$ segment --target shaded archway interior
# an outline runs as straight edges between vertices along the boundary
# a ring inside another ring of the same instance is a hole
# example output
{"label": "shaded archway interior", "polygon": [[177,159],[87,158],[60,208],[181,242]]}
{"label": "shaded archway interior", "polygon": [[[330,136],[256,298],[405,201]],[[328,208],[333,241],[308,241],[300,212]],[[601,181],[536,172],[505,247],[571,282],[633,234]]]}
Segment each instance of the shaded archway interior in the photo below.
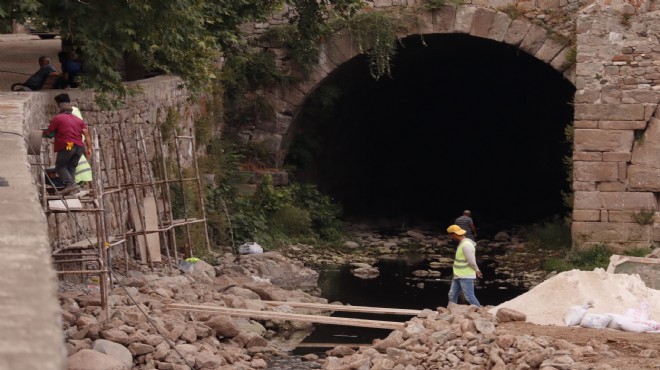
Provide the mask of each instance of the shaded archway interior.
{"label": "shaded archway interior", "polygon": [[306,101],[296,119],[286,164],[293,168],[296,180],[318,184],[319,188],[343,205],[345,219],[373,224],[418,225],[430,223],[450,224],[464,209],[472,209],[475,222],[498,228],[535,222],[567,211],[562,200],[562,192],[569,189],[564,157],[570,155],[570,145],[566,140],[565,129],[573,117],[572,99],[575,90],[572,84],[548,65],[509,45],[466,35],[442,35],[412,36],[404,39],[394,60],[391,76],[375,80],[369,75],[366,59],[361,56],[352,59],[333,72]]}

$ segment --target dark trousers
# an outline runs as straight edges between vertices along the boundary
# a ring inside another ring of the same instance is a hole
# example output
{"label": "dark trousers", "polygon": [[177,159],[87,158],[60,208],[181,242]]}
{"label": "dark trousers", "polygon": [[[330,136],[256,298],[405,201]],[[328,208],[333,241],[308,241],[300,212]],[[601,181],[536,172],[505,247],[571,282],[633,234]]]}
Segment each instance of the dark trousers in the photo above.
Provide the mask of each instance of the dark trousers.
{"label": "dark trousers", "polygon": [[75,170],[81,157],[84,153],[84,147],[74,145],[71,150],[62,150],[57,153],[55,165],[55,170],[62,181],[66,186],[70,186],[75,185]]}

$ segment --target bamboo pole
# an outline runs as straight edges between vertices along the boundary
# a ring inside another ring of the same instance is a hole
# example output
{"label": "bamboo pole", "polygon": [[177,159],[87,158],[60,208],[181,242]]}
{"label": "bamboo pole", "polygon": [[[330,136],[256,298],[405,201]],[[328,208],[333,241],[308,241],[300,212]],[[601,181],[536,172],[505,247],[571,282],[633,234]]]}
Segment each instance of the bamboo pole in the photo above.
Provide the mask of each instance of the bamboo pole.
{"label": "bamboo pole", "polygon": [[186,200],[184,184],[182,180],[183,178],[183,174],[180,155],[179,140],[179,136],[174,137],[176,151],[177,167],[179,180],[179,184],[182,198],[183,206],[184,218],[186,222],[185,227],[189,251],[189,257],[193,257],[193,248],[189,225],[187,224],[188,218],[188,214],[186,204],[187,204]]}
{"label": "bamboo pole", "polygon": [[[169,186],[170,182],[168,176],[167,169],[163,147],[164,144],[162,138],[162,134],[160,130],[158,130],[158,142],[157,142],[160,152],[161,161],[163,177],[164,197],[163,202],[164,206],[167,210],[168,221],[172,226],[174,219],[173,212],[171,204],[171,195]],[[172,228],[169,233],[170,240],[172,244],[174,259],[177,267],[179,263],[178,258],[178,253],[176,239],[176,232],[175,228]],[[166,200],[169,208],[164,205]]]}
{"label": "bamboo pole", "polygon": [[261,311],[220,307],[180,304],[171,304],[166,307],[172,310],[178,310],[202,312],[223,314],[238,317],[245,317],[272,320],[281,320],[298,321],[322,324],[349,326],[395,330],[404,328],[406,324],[399,322],[359,319],[313,315],[309,315],[288,313],[269,311]]}
{"label": "bamboo pole", "polygon": [[191,141],[194,167],[196,179],[197,188],[199,196],[202,218],[204,221],[204,233],[208,251],[211,252],[211,248],[208,231],[208,226],[206,221],[205,202],[205,195],[201,185],[200,176],[197,158],[196,151],[196,141],[194,135],[190,139]]}

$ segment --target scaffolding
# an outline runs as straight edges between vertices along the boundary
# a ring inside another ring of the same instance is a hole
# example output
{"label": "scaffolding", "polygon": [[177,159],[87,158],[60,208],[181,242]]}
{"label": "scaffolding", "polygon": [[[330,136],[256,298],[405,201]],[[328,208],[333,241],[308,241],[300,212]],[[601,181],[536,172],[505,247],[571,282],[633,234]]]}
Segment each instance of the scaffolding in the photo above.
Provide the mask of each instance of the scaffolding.
{"label": "scaffolding", "polygon": [[[52,254],[54,264],[61,279],[65,276],[77,276],[81,282],[90,277],[93,282],[98,279],[102,310],[108,319],[107,295],[112,285],[112,255],[119,247],[124,259],[123,271],[128,276],[131,245],[133,256],[139,256],[142,264],[148,264],[150,269],[154,270],[154,262],[163,264],[161,256],[164,250],[169,267],[176,267],[179,263],[179,253],[177,245],[177,231],[183,227],[186,254],[193,256],[193,242],[191,227],[195,224],[203,224],[206,248],[210,252],[210,244],[204,206],[204,188],[201,182],[195,150],[195,135],[172,137],[176,153],[174,161],[167,162],[168,152],[165,147],[162,133],[158,127],[153,128],[150,152],[142,127],[120,125],[105,127],[104,140],[99,140],[100,135],[96,127],[90,130],[94,145],[91,165],[93,177],[90,188],[75,196],[61,196],[44,175],[45,171],[38,171],[41,202],[54,240]],[[181,153],[182,143],[187,143],[195,176],[184,177],[183,159]],[[40,157],[33,165],[45,166],[53,163],[49,144],[44,140],[41,144]],[[192,182],[199,208],[197,217],[192,217],[189,210],[190,194],[186,194],[186,186]],[[171,184],[178,188],[183,217],[176,219],[172,205],[173,190]],[[76,230],[65,237],[61,234],[63,229]],[[131,140],[127,139],[127,132],[133,132]],[[170,179],[169,172],[177,174]]]}

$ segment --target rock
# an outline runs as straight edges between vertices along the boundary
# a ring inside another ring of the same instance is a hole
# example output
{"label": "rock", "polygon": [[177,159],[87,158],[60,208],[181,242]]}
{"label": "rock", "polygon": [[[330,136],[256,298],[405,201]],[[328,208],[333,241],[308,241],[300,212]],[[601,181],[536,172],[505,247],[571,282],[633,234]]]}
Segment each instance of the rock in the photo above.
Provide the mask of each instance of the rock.
{"label": "rock", "polygon": [[409,230],[405,233],[409,236],[419,241],[424,240],[427,238],[421,233],[416,231],[410,230]]}
{"label": "rock", "polygon": [[111,356],[94,350],[84,349],[68,357],[68,370],[128,370],[131,368],[121,361]]}
{"label": "rock", "polygon": [[123,346],[123,345],[106,340],[102,339],[99,339],[94,342],[92,349],[99,352],[110,356],[120,361],[125,364],[128,368],[132,367],[133,361],[133,356],[130,350]]}
{"label": "rock", "polygon": [[147,344],[141,343],[132,343],[127,347],[134,356],[139,356],[145,354],[150,353],[155,351],[155,347],[152,346]]}
{"label": "rock", "polygon": [[526,321],[526,315],[516,310],[511,309],[507,308],[501,308],[497,311],[496,316],[500,322],[524,321]]}
{"label": "rock", "polygon": [[498,232],[494,237],[494,240],[497,241],[507,241],[511,239],[511,237],[507,232],[501,231],[502,232]]}
{"label": "rock", "polygon": [[474,324],[478,332],[484,334],[490,334],[494,332],[495,332],[495,327],[494,323],[490,320],[485,318],[478,318],[474,320]]}
{"label": "rock", "polygon": [[111,342],[122,344],[128,344],[129,340],[128,339],[128,334],[125,332],[116,328],[110,328],[112,329],[102,330],[100,333],[101,337]]}
{"label": "rock", "polygon": [[231,319],[227,317],[223,316],[216,316],[205,322],[205,324],[216,332],[216,335],[229,338],[232,338],[238,335],[240,331],[240,329],[236,323]]}
{"label": "rock", "polygon": [[361,246],[357,243],[352,241],[345,241],[343,245],[344,247],[354,249],[359,247]]}
{"label": "rock", "polygon": [[214,267],[206,262],[202,260],[198,260],[200,261],[195,262],[193,266],[193,271],[192,275],[194,276],[201,273],[205,274],[210,278],[212,279],[216,277],[216,272]]}
{"label": "rock", "polygon": [[355,276],[362,279],[373,279],[379,276],[380,272],[377,268],[373,267],[369,266],[371,267],[357,268],[351,271],[351,273]]}

